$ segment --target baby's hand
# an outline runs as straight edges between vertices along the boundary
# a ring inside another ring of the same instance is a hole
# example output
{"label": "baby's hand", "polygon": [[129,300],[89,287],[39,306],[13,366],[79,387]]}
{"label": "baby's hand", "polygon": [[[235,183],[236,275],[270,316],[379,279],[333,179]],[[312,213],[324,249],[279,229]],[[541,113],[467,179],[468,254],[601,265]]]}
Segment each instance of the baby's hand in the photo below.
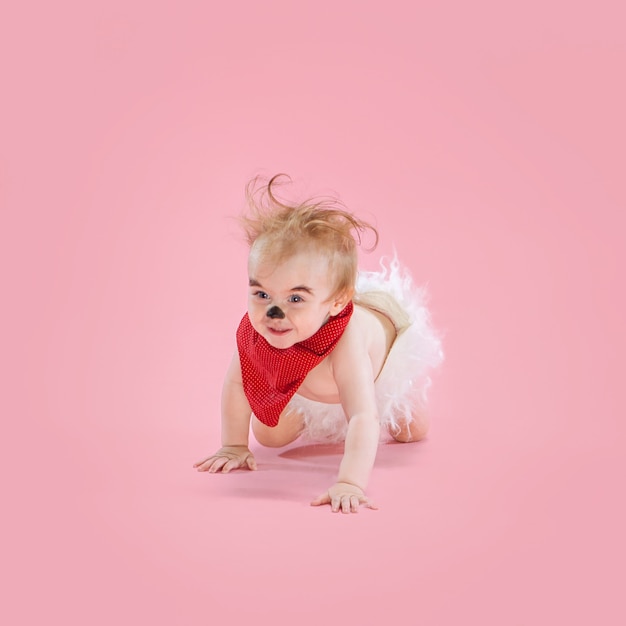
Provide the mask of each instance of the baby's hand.
{"label": "baby's hand", "polygon": [[257,465],[255,459],[247,446],[242,445],[238,446],[225,446],[212,455],[196,463],[192,466],[199,471],[207,471],[211,473],[221,472],[228,473],[233,469],[246,467],[251,470],[257,470]]}
{"label": "baby's hand", "polygon": [[342,511],[342,513],[357,513],[359,505],[362,504],[371,509],[377,509],[378,507],[371,503],[362,490],[358,487],[349,483],[339,482],[334,485],[325,493],[321,495],[311,502],[312,507],[327,504],[331,504],[331,510],[334,512]]}

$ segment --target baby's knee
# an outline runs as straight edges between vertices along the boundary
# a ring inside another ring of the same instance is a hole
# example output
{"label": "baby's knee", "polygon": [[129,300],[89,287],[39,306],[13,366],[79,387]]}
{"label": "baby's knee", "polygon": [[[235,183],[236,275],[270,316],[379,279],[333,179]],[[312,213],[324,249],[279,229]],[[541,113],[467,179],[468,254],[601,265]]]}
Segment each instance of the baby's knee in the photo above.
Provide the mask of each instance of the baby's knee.
{"label": "baby's knee", "polygon": [[253,422],[252,427],[252,431],[257,442],[266,447],[280,447],[285,444],[283,442],[283,437],[277,437],[276,434],[270,428]]}
{"label": "baby's knee", "polygon": [[253,429],[254,435],[258,443],[266,447],[278,448],[287,445],[288,441],[286,441],[284,437],[277,437],[267,433],[258,431]]}
{"label": "baby's knee", "polygon": [[252,425],[252,431],[257,442],[266,447],[276,448],[285,446],[295,440],[300,434],[299,430],[286,427],[288,424],[280,424],[275,427],[269,427],[261,423],[255,418],[253,418]]}

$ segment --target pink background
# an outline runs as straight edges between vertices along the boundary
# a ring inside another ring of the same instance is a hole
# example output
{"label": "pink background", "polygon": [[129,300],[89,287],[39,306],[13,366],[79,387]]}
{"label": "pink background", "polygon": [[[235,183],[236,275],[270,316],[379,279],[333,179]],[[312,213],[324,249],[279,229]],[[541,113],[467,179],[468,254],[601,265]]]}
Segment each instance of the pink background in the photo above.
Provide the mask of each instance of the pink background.
{"label": "pink background", "polygon": [[[0,204],[2,311],[3,527],[3,622],[10,624],[364,623],[477,624],[483,625],[624,624],[624,308],[625,18],[619,2],[418,2],[295,1],[240,2],[61,2],[5,3],[0,20]],[[368,492],[381,509],[344,517],[307,504],[332,482],[340,457],[339,448],[292,445],[286,451],[255,448],[261,470],[220,476],[195,473],[192,463],[219,445],[219,388],[246,297],[245,248],[230,217],[243,207],[243,185],[256,173],[289,172],[304,193],[336,192],[355,213],[376,221],[382,235],[378,252],[362,257],[367,269],[395,247],[418,281],[429,286],[434,323],[445,334],[446,363],[434,378],[431,401],[434,426],[427,441],[414,445],[382,445]]]}

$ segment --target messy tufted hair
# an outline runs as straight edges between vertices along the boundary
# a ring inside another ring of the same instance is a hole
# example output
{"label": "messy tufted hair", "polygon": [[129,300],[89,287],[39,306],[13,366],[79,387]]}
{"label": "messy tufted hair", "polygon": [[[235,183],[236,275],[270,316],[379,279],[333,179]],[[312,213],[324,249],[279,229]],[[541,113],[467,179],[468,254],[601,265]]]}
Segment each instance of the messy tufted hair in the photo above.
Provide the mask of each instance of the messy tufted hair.
{"label": "messy tufted hair", "polygon": [[330,272],[334,275],[335,287],[329,299],[341,297],[351,298],[354,293],[357,274],[357,245],[362,245],[362,234],[370,230],[374,236],[374,243],[367,251],[373,250],[378,242],[378,231],[373,226],[351,214],[338,199],[331,197],[312,198],[301,202],[290,203],[277,199],[274,189],[292,179],[285,174],[276,174],[265,184],[261,177],[256,177],[249,182],[246,188],[248,211],[239,218],[248,243],[261,258],[278,264],[285,261],[303,249],[315,250],[328,258]]}

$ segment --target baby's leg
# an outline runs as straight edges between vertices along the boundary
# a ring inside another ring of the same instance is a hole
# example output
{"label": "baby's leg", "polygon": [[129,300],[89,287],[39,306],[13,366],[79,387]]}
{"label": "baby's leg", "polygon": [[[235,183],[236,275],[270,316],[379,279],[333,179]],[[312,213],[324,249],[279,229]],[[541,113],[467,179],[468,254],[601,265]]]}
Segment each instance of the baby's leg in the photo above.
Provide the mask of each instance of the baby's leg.
{"label": "baby's leg", "polygon": [[278,425],[274,427],[267,426],[260,421],[253,415],[251,421],[253,433],[258,442],[262,445],[270,447],[282,447],[292,442],[300,435],[304,428],[304,421],[301,412],[293,409],[288,405],[281,414]]}
{"label": "baby's leg", "polygon": [[405,443],[408,442],[416,442],[424,439],[429,429],[430,421],[427,415],[418,413],[419,412],[415,411],[410,422],[402,422],[399,426],[399,430],[394,429],[391,425],[388,429],[390,434],[396,441]]}

